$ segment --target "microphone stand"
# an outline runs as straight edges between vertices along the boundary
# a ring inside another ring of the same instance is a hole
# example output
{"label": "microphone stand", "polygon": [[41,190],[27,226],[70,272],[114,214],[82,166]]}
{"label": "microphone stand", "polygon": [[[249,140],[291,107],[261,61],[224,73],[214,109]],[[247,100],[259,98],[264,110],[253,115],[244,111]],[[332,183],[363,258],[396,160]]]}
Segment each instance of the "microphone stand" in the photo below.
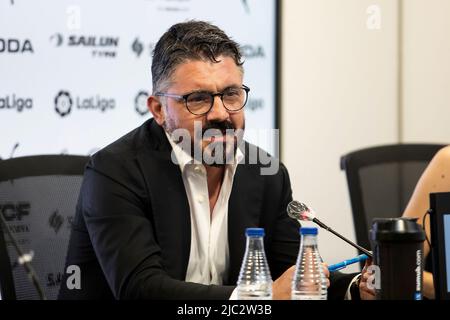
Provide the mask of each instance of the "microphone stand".
{"label": "microphone stand", "polygon": [[0,213],[0,228],[2,223],[10,239],[18,256],[18,260],[19,264],[23,265],[30,281],[31,281],[37,292],[40,300],[47,300],[43,290],[39,282],[36,274],[34,269],[30,263],[32,259],[32,255],[24,253],[19,246],[16,240],[10,231],[2,213]]}
{"label": "microphone stand", "polygon": [[332,233],[352,246],[361,251],[368,256],[372,258],[373,256],[373,254],[371,252],[346,238],[335,231],[323,223],[318,219],[317,218],[313,218],[312,221],[321,227]]}

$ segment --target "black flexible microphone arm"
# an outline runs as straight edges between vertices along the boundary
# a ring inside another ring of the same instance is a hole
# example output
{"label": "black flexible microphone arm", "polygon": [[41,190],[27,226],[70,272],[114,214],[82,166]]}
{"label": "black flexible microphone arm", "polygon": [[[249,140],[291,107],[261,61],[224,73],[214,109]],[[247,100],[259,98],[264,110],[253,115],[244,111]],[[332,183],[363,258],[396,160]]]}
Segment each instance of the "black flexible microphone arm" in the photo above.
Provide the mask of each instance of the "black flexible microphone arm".
{"label": "black flexible microphone arm", "polygon": [[313,218],[312,221],[321,227],[332,233],[349,244],[356,248],[368,256],[372,258],[373,256],[373,254],[371,252],[357,244],[351,241],[338,233],[326,225],[316,218]]}
{"label": "black flexible microphone arm", "polygon": [[373,254],[366,249],[351,241],[335,231],[323,223],[315,217],[315,213],[304,203],[293,200],[288,204],[287,208],[287,212],[290,217],[297,220],[300,223],[301,220],[307,221],[311,221],[315,223],[326,230],[332,233],[352,246],[361,251],[368,256],[372,258]]}
{"label": "black flexible microphone arm", "polygon": [[29,258],[29,254],[25,254],[21,249],[18,244],[15,238],[10,231],[2,213],[0,213],[0,221],[3,225],[17,253],[18,257],[19,264],[23,265],[30,281],[31,281],[37,292],[40,300],[47,300],[34,269],[31,264],[31,259]]}

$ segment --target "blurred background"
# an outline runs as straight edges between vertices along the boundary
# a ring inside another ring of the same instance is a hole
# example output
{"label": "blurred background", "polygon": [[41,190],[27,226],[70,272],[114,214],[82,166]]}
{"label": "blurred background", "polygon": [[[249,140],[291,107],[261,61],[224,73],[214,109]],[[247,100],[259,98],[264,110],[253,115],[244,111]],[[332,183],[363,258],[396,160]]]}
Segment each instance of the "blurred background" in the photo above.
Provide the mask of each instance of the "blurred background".
{"label": "blurred background", "polygon": [[[339,167],[339,160],[341,156],[351,151],[371,146],[398,143],[439,143],[448,144],[450,140],[450,58],[450,21],[448,17],[450,2],[445,0],[395,0],[377,1],[355,0],[290,0],[282,2],[282,70],[281,111],[282,159],[289,169],[295,198],[311,205],[328,225],[351,237],[354,231],[346,179]],[[345,256],[355,255],[355,250],[323,231],[319,237],[320,245],[319,249],[325,260],[333,262]]]}

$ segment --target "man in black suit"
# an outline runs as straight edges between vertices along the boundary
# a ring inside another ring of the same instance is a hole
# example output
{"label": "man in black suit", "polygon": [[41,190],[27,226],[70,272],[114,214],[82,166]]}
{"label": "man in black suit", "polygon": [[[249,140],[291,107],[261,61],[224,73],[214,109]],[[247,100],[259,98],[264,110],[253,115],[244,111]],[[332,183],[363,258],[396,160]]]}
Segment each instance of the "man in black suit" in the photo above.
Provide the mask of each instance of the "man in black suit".
{"label": "man in black suit", "polygon": [[[278,162],[259,149],[241,140],[244,127],[244,110],[249,90],[243,83],[243,70],[239,46],[218,28],[205,22],[190,21],[172,26],[160,39],[155,48],[152,65],[153,93],[148,99],[148,107],[153,115],[152,119],[92,156],[86,169],[77,208],[67,259],[67,265],[78,265],[81,270],[81,288],[70,289],[64,278],[60,294],[60,299],[92,299],[97,298],[138,299],[229,299],[233,294],[245,249],[245,230],[248,226],[265,228],[265,247],[273,280],[273,299],[286,299],[290,298],[291,282],[299,247],[298,224],[287,216],[286,206],[293,199],[288,173],[282,164],[271,174],[262,174],[268,166],[249,158],[256,154],[269,160],[270,165]],[[343,298],[353,277],[334,272],[330,277],[329,298]],[[196,139],[199,129],[201,139]]]}

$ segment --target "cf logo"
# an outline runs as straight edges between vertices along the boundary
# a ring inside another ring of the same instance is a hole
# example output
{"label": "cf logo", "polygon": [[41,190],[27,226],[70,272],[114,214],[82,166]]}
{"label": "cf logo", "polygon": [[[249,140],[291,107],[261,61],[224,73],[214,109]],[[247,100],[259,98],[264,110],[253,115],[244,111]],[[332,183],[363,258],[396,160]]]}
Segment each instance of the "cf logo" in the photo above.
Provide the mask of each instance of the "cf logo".
{"label": "cf logo", "polygon": [[28,202],[20,202],[16,204],[12,203],[8,203],[0,204],[0,211],[1,213],[4,217],[6,221],[21,221],[23,217],[29,215],[30,209],[30,203]]}

